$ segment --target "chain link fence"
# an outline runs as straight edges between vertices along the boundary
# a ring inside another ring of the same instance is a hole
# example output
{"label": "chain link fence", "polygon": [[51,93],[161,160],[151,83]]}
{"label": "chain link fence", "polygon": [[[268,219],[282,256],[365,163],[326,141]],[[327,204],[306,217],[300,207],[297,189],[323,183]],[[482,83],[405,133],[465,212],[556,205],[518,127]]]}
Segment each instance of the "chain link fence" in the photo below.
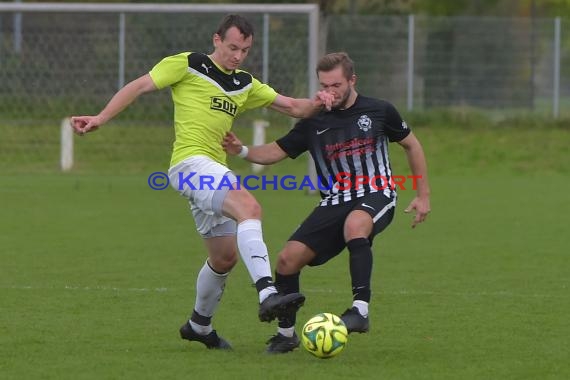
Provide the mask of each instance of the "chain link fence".
{"label": "chain link fence", "polygon": [[[326,51],[347,51],[355,61],[359,80],[356,86],[361,93],[390,100],[404,113],[408,110],[421,111],[444,107],[466,107],[501,115],[538,115],[544,117],[570,117],[570,56],[570,22],[564,20],[540,19],[480,18],[439,18],[412,16],[330,16]],[[0,170],[57,169],[59,161],[59,128],[62,118],[71,115],[97,113],[122,85],[149,71],[162,57],[184,51],[211,52],[213,33],[223,14],[218,12],[194,14],[182,13],[160,13],[0,12]],[[143,161],[167,165],[172,141],[172,107],[168,90],[144,95],[108,125],[105,132],[90,135],[88,143],[77,138],[76,151],[78,167],[90,168],[88,162],[114,162],[126,156],[135,171]],[[310,89],[310,72],[308,50],[309,21],[307,15],[295,13],[245,14],[257,28],[255,42],[244,68],[260,79],[265,79],[279,92],[290,96],[306,97]],[[272,124],[290,125],[291,121],[272,112],[254,111],[237,121],[237,128],[250,126],[255,118],[268,118]]]}
{"label": "chain link fence", "polygon": [[[89,115],[98,113],[121,86],[146,73],[164,57],[186,51],[212,52],[212,36],[225,13],[216,12],[186,13],[108,13],[32,12],[20,13],[0,12],[0,168],[10,170],[14,165],[25,170],[57,168],[59,161],[60,125],[63,118],[72,115]],[[92,162],[129,165],[134,171],[141,166],[136,163],[149,162],[167,165],[173,138],[173,108],[169,90],[164,90],[142,96],[105,127],[105,133],[95,133],[84,139],[76,138],[76,166],[90,168]],[[296,97],[307,97],[310,89],[308,74],[309,59],[308,55],[309,15],[296,13],[243,13],[255,27],[255,42],[243,67],[259,79],[267,79],[278,92]],[[274,118],[276,123],[291,123],[286,117],[257,110],[247,113],[236,122],[237,127],[251,126],[255,118]]]}
{"label": "chain link fence", "polygon": [[[450,107],[463,106],[512,115],[524,113],[534,113],[547,117],[570,116],[570,33],[562,34],[558,43],[555,31],[556,20],[552,19],[442,17],[414,17],[336,16],[331,19],[327,47],[328,51],[343,50],[348,51],[355,61],[360,79],[358,86],[361,92],[391,100],[403,109],[428,110],[435,107]],[[557,49],[560,54],[558,63],[562,69],[559,77],[555,77],[555,60]],[[562,20],[560,30],[567,31],[570,27],[568,20]],[[560,107],[555,111],[555,102],[559,102]],[[556,99],[556,87],[559,91]]]}
{"label": "chain link fence", "polygon": [[[30,13],[23,16],[20,42],[15,42],[14,24],[15,16],[8,14],[0,14],[0,116],[2,121],[15,121],[23,123],[54,122],[71,113],[91,114],[98,111],[123,84],[147,72],[163,57],[185,51],[212,52],[212,35],[223,15],[217,14],[110,14]],[[307,96],[307,17],[285,15],[271,15],[271,26],[267,37],[270,42],[269,57],[270,67],[269,80],[278,91],[296,96]],[[156,96],[143,97],[120,117],[139,121],[170,123],[172,108],[166,91]],[[243,68],[261,79],[262,75],[261,38],[263,15],[247,15],[257,31],[256,42]],[[125,52],[120,52],[123,43]]]}

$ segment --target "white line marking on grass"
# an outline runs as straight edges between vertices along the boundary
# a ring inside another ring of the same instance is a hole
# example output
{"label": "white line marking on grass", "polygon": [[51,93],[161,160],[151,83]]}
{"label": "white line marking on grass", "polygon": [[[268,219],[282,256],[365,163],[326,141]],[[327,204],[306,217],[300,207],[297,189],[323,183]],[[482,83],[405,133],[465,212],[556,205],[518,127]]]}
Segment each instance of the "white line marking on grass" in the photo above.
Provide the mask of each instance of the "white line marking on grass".
{"label": "white line marking on grass", "polygon": [[445,292],[425,291],[403,290],[398,291],[384,292],[380,292],[380,294],[391,295],[427,296],[444,296],[467,297],[500,297],[523,298],[570,298],[570,296],[565,295],[543,294],[518,294],[511,291],[495,291],[489,292],[485,291],[479,292]]}
{"label": "white line marking on grass", "polygon": [[[442,296],[467,297],[499,297],[522,298],[570,298],[570,295],[538,294],[519,294],[509,291],[479,292],[447,292],[425,291],[419,291],[402,289],[402,290],[372,292],[381,295],[386,295],[391,296],[395,295],[410,296]],[[330,289],[301,289],[302,292],[307,293],[318,293],[341,294],[350,294],[349,291],[341,291]]]}
{"label": "white line marking on grass", "polygon": [[0,288],[8,289],[25,290],[69,290],[92,291],[113,291],[120,292],[118,291],[133,292],[167,292],[170,290],[164,287],[158,288],[124,288],[104,286],[80,286],[66,285],[62,287],[36,286],[1,286]]}
{"label": "white line marking on grass", "polygon": [[[385,291],[376,291],[375,293],[380,295],[397,296],[442,296],[465,297],[494,297],[517,298],[570,298],[570,295],[540,294],[518,294],[511,291],[501,290],[503,291],[461,292],[448,292],[426,291],[421,291],[402,289],[403,290]],[[62,287],[44,286],[12,285],[13,286],[0,285],[0,289],[29,290],[62,290],[85,291],[102,291],[125,292],[137,292],[160,293],[186,291],[196,289],[193,287],[183,288],[168,288],[164,287],[152,288],[126,288],[107,286],[90,286],[66,285]],[[346,295],[351,293],[347,290],[328,289],[324,288],[318,289],[309,288],[300,290],[305,293],[312,293],[341,294]]]}

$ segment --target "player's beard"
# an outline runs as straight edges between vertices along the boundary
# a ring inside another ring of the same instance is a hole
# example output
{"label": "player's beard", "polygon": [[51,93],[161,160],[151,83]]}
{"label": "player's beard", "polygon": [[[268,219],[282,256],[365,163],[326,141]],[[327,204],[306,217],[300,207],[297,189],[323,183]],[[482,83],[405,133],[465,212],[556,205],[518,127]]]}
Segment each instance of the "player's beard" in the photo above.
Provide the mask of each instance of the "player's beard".
{"label": "player's beard", "polygon": [[334,106],[333,105],[332,110],[342,110],[346,108],[346,105],[351,95],[352,91],[352,88],[351,90],[350,86],[341,99],[338,105],[339,106]]}

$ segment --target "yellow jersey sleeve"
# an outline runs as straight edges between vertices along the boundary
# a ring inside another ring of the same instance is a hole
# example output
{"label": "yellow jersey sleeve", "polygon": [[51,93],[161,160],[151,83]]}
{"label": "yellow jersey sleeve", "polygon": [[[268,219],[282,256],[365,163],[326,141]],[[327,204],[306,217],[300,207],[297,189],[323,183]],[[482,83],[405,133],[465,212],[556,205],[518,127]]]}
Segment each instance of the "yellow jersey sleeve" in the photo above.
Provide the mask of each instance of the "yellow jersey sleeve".
{"label": "yellow jersey sleeve", "polygon": [[239,111],[239,113],[249,109],[253,109],[261,107],[267,107],[272,104],[275,100],[277,96],[277,92],[273,88],[266,84],[262,83],[258,80],[252,76],[252,87],[249,93],[247,100],[243,106]]}
{"label": "yellow jersey sleeve", "polygon": [[188,71],[188,58],[189,52],[185,52],[179,54],[167,57],[163,59],[153,67],[149,73],[155,85],[158,89],[162,89],[180,82],[184,78]]}

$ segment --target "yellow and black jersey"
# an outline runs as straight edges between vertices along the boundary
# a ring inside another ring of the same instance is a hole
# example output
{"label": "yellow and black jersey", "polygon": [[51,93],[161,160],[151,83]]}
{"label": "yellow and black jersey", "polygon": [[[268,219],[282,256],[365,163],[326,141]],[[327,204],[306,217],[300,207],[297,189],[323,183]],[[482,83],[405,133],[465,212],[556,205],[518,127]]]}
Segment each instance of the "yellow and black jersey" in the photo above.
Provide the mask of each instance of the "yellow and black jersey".
{"label": "yellow and black jersey", "polygon": [[226,166],[226,155],[221,146],[222,139],[230,129],[236,116],[248,109],[266,107],[273,103],[277,95],[274,89],[260,82],[247,72],[242,70],[225,71],[214,63],[207,55],[200,53],[186,52],[164,58],[149,73],[157,88],[171,87],[174,106],[175,139],[171,161],[171,167],[191,156],[205,155]]}

